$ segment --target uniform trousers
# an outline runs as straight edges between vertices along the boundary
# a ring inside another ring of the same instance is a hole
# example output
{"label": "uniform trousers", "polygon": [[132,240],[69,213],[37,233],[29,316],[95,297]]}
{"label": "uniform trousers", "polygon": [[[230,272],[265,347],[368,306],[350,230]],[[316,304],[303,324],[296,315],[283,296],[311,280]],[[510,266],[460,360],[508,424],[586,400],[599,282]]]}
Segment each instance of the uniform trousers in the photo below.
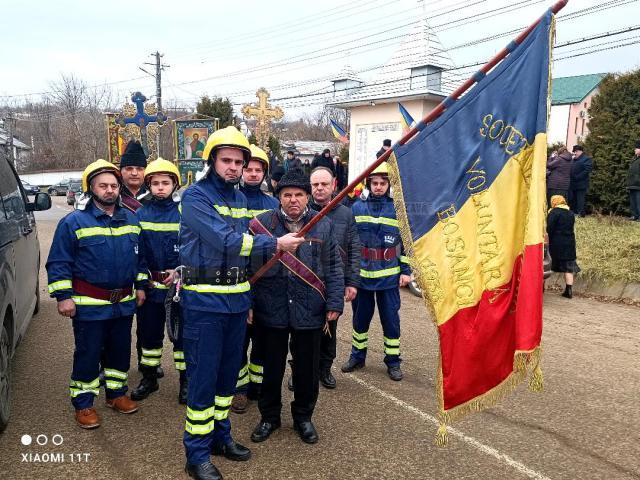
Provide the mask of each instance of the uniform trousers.
{"label": "uniform trousers", "polygon": [[[247,394],[253,398],[258,398],[263,381],[263,359],[264,355],[263,351],[262,340],[258,334],[258,329],[253,325],[247,325],[242,354],[241,367],[238,376],[236,387],[236,393]],[[251,349],[250,355],[248,355],[249,345]]]}
{"label": "uniform trousers", "polygon": [[[294,421],[298,422],[309,421],[312,416],[319,393],[319,363],[320,341],[322,333],[322,328],[305,330],[286,328],[275,328],[258,326],[264,348],[264,372],[262,389],[258,405],[263,421],[279,424],[281,415],[282,405],[281,393],[288,351],[291,347],[292,361],[292,371],[294,390],[294,399],[291,403],[291,411]],[[291,334],[291,345],[289,345],[289,338]]]}
{"label": "uniform trousers", "polygon": [[73,326],[75,345],[70,386],[71,402],[76,409],[83,409],[92,407],[95,398],[98,394],[99,388],[99,373],[102,359],[102,367],[105,373],[105,380],[106,398],[111,399],[118,398],[126,393],[131,350],[131,336],[132,316],[123,316],[104,320],[83,320],[73,319]]}
{"label": "uniform trousers", "polygon": [[[146,301],[142,306],[137,309],[137,338],[140,349],[140,364],[144,366],[155,367],[160,366],[166,321],[166,312],[164,303]],[[173,354],[175,369],[183,372],[186,368],[182,341],[181,328],[178,329],[178,338],[173,343]]]}
{"label": "uniform trousers", "polygon": [[383,290],[366,290],[360,288],[353,302],[354,313],[353,318],[353,332],[351,356],[357,360],[364,362],[366,358],[368,345],[368,332],[377,301],[379,315],[381,320],[384,338],[384,350],[385,354],[384,361],[388,367],[399,366],[401,362],[400,353],[400,319],[399,315],[400,303],[399,287]]}
{"label": "uniform trousers", "polygon": [[199,464],[209,461],[212,447],[227,444],[232,441],[230,421],[228,415],[236,385],[246,328],[247,312],[233,314],[200,311],[184,308],[182,312],[184,321],[183,332],[184,351],[189,382],[185,431],[183,440],[188,464]]}

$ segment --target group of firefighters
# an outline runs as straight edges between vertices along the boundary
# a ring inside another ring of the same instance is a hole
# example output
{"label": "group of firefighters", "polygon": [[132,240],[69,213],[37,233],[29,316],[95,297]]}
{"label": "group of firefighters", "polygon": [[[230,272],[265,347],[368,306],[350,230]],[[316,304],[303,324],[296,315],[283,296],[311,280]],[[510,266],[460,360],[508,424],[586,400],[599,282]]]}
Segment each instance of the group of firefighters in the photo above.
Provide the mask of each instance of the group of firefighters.
{"label": "group of firefighters", "polygon": [[[308,178],[301,170],[291,169],[277,183],[273,197],[260,189],[269,172],[269,157],[232,126],[210,135],[203,152],[208,172],[179,197],[180,173],[173,163],[160,158],[147,164],[141,144],[130,141],[118,167],[102,159],[87,166],[82,179],[83,194],[76,209],[59,222],[46,265],[50,293],[57,301],[59,314],[72,318],[75,346],[69,393],[78,425],[83,428],[97,428],[101,421],[93,405],[101,385],[106,389],[106,406],[126,415],[137,411],[139,402],[158,389],[165,325],[172,341],[174,362],[180,376],[179,403],[186,403],[186,421],[183,441],[186,452],[186,471],[192,478],[208,480],[223,478],[209,457],[218,454],[240,462],[250,459],[251,451],[233,440],[228,412],[245,413],[249,399],[257,400],[261,419],[251,435],[252,442],[264,442],[281,424],[281,391],[289,351],[292,357],[289,387],[295,392],[291,408],[294,429],[305,443],[316,443],[319,437],[311,420],[321,384],[330,389],[337,386],[330,369],[336,355],[336,325],[347,301],[353,305],[353,333],[351,355],[341,370],[348,373],[365,366],[369,326],[377,303],[383,329],[385,361],[390,379],[401,380],[399,289],[410,281],[408,261],[404,255],[385,163],[367,178],[368,193],[350,207],[339,203],[302,238],[297,233],[333,199],[336,182],[332,169],[318,166]],[[138,368],[142,375],[141,383],[127,396],[133,315],[137,317]],[[250,286],[249,278],[279,251],[279,260]]]}

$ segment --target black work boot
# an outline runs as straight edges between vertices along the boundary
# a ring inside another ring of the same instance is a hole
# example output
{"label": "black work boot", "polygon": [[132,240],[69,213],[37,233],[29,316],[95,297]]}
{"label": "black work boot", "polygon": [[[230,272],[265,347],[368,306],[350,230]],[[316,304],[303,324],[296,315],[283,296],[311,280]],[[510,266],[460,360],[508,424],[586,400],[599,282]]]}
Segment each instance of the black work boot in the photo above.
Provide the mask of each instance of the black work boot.
{"label": "black work boot", "polygon": [[365,361],[361,361],[357,360],[353,357],[350,357],[348,361],[344,364],[342,365],[341,370],[341,371],[345,373],[349,373],[362,368],[365,366]]}
{"label": "black work boot", "polygon": [[137,401],[144,400],[152,393],[159,389],[156,367],[142,366],[143,377],[137,388],[132,391],[131,395],[131,399]]}
{"label": "black work boot", "polygon": [[179,391],[178,400],[179,404],[187,404],[188,386],[188,381],[185,370],[179,370]]}
{"label": "black work boot", "polygon": [[392,380],[397,381],[401,381],[403,378],[403,374],[401,370],[400,366],[389,366],[387,370],[388,375]]}
{"label": "black work boot", "polygon": [[332,374],[330,368],[322,368],[320,372],[320,382],[325,388],[330,389],[336,389],[336,379]]}
{"label": "black work boot", "polygon": [[185,472],[192,478],[199,480],[222,480],[223,478],[221,474],[217,468],[209,461],[204,463],[196,465],[189,464],[187,463],[185,467]]}
{"label": "black work boot", "polygon": [[563,297],[571,299],[572,297],[572,285],[566,285],[564,292],[562,294]]}

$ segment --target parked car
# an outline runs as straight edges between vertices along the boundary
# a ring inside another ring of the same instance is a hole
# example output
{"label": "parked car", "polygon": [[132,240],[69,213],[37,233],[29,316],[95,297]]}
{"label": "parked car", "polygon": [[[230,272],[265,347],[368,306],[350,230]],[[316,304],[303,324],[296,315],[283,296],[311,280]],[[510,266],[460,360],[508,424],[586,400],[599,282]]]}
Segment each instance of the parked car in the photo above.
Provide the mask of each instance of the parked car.
{"label": "parked car", "polygon": [[33,202],[29,202],[21,183],[12,165],[4,155],[0,154],[0,433],[4,430],[9,420],[11,388],[11,364],[16,348],[26,331],[33,314],[38,312],[39,304],[39,286],[40,246],[33,210],[48,210],[51,206],[51,199],[47,193],[37,193]]}
{"label": "parked car", "polygon": [[48,187],[47,191],[50,195],[55,196],[62,195],[66,195],[70,184],[76,182],[81,182],[81,179],[65,179],[57,183]]}
{"label": "parked car", "polygon": [[67,205],[74,205],[76,197],[76,195],[82,191],[82,186],[81,181],[73,181],[69,183],[66,195]]}
{"label": "parked car", "polygon": [[24,190],[27,194],[28,195],[34,195],[40,192],[40,191],[39,187],[32,185],[27,182],[23,180],[21,180],[22,185]]}

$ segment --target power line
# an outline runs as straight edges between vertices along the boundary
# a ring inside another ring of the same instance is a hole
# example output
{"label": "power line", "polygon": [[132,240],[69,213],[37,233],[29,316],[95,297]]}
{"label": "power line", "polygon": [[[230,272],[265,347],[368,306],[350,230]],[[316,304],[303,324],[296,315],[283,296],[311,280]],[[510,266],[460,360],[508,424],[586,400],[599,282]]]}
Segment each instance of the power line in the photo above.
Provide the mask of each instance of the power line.
{"label": "power line", "polygon": [[[568,20],[581,16],[632,3],[638,0],[616,0],[593,6],[559,17],[557,21]],[[236,72],[232,72],[227,74],[191,81],[171,84],[170,87],[178,87],[185,85],[204,82],[220,78],[233,78],[238,75],[248,73],[246,69]],[[499,38],[508,34],[508,32],[503,33],[495,35],[463,44],[443,50],[445,52]],[[286,62],[286,59],[262,67],[261,70],[268,70],[276,68],[286,67],[294,63],[299,64],[302,60],[295,62]],[[51,92],[40,92],[36,93],[0,96],[0,98],[10,98],[25,97],[45,94]],[[103,83],[95,86],[103,86],[116,84],[139,80],[145,77],[134,77],[136,78]],[[360,46],[359,48],[376,45],[403,37],[399,36],[384,39],[377,42],[372,42]],[[328,55],[334,55],[342,52],[332,52],[332,53],[314,57],[310,59],[323,58]],[[521,2],[515,5],[522,9],[522,4],[526,2]],[[520,31],[518,29],[509,31],[509,32]],[[250,72],[254,73],[256,69],[251,69]],[[473,16],[463,18],[473,19]],[[363,71],[370,71],[373,69],[366,69]]]}

